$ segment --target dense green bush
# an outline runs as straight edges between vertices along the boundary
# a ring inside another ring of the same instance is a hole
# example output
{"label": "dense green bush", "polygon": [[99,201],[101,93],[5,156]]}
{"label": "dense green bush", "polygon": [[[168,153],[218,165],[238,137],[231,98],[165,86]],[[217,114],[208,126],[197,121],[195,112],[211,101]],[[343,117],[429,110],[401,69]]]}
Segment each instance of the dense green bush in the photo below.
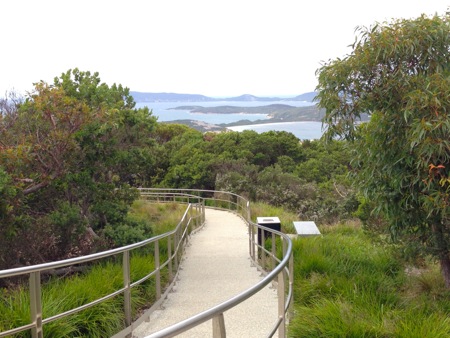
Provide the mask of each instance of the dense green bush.
{"label": "dense green bush", "polygon": [[153,232],[151,223],[147,220],[143,220],[132,216],[125,217],[124,223],[116,223],[113,225],[107,224],[104,229],[104,233],[108,239],[112,240],[115,246],[123,246],[145,240],[146,239],[152,237]]}
{"label": "dense green bush", "polygon": [[135,104],[127,88],[115,84],[111,86],[101,83],[97,73],[83,72],[75,68],[57,77],[52,85],[42,82],[36,83],[33,91],[3,114],[3,106],[0,107],[0,132],[2,139],[2,150],[0,154],[0,218],[2,222],[0,241],[0,269],[32,264],[90,253],[103,248],[110,238],[102,238],[106,226],[131,228],[137,224],[128,222],[126,216],[131,204],[137,198],[137,191],[130,185],[140,185],[148,182],[150,172],[147,168],[153,164],[153,142],[151,134],[156,125],[156,120],[147,108],[135,109]]}
{"label": "dense green bush", "polygon": [[[157,127],[165,132],[164,142],[161,147],[166,149],[164,166],[158,169],[160,180],[158,184],[163,187],[186,188],[203,188],[230,191],[246,197],[253,201],[259,201],[286,208],[297,213],[303,219],[310,219],[320,223],[332,223],[339,220],[352,218],[358,204],[349,180],[345,177],[349,167],[350,156],[345,143],[337,141],[326,143],[319,140],[302,142],[290,133],[273,131],[259,134],[253,131],[202,134],[189,129],[178,128],[177,133],[169,133],[166,127]],[[177,126],[171,124],[171,129]]]}

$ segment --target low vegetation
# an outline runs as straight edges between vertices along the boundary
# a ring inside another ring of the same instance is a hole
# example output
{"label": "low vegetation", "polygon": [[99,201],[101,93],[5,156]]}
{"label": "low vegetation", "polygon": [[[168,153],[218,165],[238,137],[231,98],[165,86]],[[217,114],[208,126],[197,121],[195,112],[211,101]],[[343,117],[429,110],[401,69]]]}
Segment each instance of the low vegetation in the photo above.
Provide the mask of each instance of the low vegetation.
{"label": "low vegetation", "polygon": [[400,257],[395,247],[384,245],[380,242],[376,242],[358,226],[346,225],[338,225],[321,229],[324,236],[317,237],[301,238],[294,242],[295,262],[295,300],[294,313],[289,329],[289,336],[294,337],[420,337],[426,338],[447,337],[450,333],[450,319],[449,292],[445,287],[438,268],[430,261],[412,274],[407,265]]}
{"label": "low vegetation", "polygon": [[[359,221],[348,221],[331,225],[319,225],[322,236],[300,237],[293,241],[294,259],[294,307],[288,330],[288,337],[419,337],[423,338],[448,337],[450,333],[450,292],[446,288],[437,264],[429,260],[423,260],[420,266],[413,267],[410,260],[401,247],[392,243],[388,244],[380,235],[366,230]],[[252,215],[279,216],[283,231],[289,233],[297,215],[282,208],[257,203],[252,205]]]}
{"label": "low vegetation", "polygon": [[[437,266],[430,261],[423,261],[420,267],[412,267],[397,246],[375,239],[375,235],[365,231],[359,222],[348,222],[344,224],[320,225],[322,236],[294,239],[294,310],[288,330],[290,337],[447,337],[450,332],[450,293],[446,289]],[[121,287],[123,282],[121,264],[112,260],[91,267],[87,273],[63,278],[51,278],[43,289],[44,318],[98,298]],[[120,296],[73,316],[61,319],[45,326],[46,336],[80,336],[101,337],[110,336],[124,327],[123,301]],[[24,287],[2,291],[0,331],[29,321],[28,292]],[[133,217],[145,218],[155,224],[153,232],[157,234],[170,230],[180,217],[185,208],[172,204],[154,204],[138,201],[133,206]],[[283,232],[293,232],[292,223],[297,219],[297,215],[283,208],[260,203],[253,203],[251,213],[255,215],[276,216],[281,219]],[[143,308],[148,307],[155,298],[153,280],[149,281],[132,293],[134,316]],[[153,267],[152,256],[141,253],[132,256],[131,271],[133,280],[137,280]]]}
{"label": "low vegetation", "polygon": [[[121,260],[121,254],[117,257],[108,259],[86,266],[82,273],[70,274],[64,276],[47,278],[42,288],[43,317],[48,318],[98,299],[123,287],[123,274]],[[52,337],[110,337],[125,327],[122,295],[116,297],[75,314],[57,320],[45,325],[45,336]],[[1,288],[0,299],[0,332],[23,325],[28,324],[30,320],[29,291],[26,285],[16,284],[16,287]],[[171,204],[153,204],[138,200],[132,207],[131,216],[140,219],[144,219],[154,224],[153,229],[154,234],[164,233],[173,229],[178,223],[185,210],[185,205]],[[139,280],[154,269],[153,252],[153,247],[146,247],[132,253],[130,264],[130,274],[132,282]],[[155,279],[151,278],[132,290],[132,300],[133,316],[135,319],[142,310],[148,307],[156,300]],[[160,243],[161,260],[166,259],[165,242]],[[162,269],[162,283],[168,282],[167,269]],[[14,337],[29,337],[29,331]]]}

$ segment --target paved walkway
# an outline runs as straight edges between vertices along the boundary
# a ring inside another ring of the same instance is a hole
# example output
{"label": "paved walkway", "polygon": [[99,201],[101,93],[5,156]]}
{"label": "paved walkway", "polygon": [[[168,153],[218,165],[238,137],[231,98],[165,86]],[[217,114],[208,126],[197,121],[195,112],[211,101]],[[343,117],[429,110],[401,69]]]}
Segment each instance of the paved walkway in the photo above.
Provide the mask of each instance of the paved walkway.
{"label": "paved walkway", "polygon": [[[206,209],[206,223],[203,229],[192,236],[190,246],[186,248],[186,256],[181,265],[182,269],[179,274],[179,280],[164,302],[161,310],[153,311],[149,322],[142,323],[133,333],[133,337],[143,337],[212,307],[247,289],[262,279],[261,273],[252,265],[249,257],[248,238],[247,228],[243,220],[231,212]],[[227,338],[245,338],[266,336],[275,323],[277,316],[277,291],[269,285],[255,295],[234,308],[224,313]],[[177,337],[212,337],[212,322],[208,321]]]}

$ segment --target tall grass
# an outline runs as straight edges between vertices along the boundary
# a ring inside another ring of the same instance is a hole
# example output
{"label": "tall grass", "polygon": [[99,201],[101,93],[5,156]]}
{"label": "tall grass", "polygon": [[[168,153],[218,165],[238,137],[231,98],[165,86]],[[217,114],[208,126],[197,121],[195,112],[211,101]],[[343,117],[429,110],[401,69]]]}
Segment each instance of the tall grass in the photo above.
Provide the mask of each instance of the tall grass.
{"label": "tall grass", "polygon": [[[448,293],[443,288],[435,292],[442,303],[436,303],[436,297],[430,297],[422,291],[415,291],[411,297],[411,289],[415,284],[410,277],[404,273],[404,266],[390,248],[374,242],[360,229],[353,226],[339,225],[322,229],[323,236],[299,238],[294,242],[295,282],[294,290],[295,312],[289,327],[289,337],[446,337],[450,337],[449,305],[444,305],[446,298],[448,303]],[[435,285],[436,281],[429,276],[430,284]]]}
{"label": "tall grass", "polygon": [[[88,303],[107,295],[123,287],[123,276],[121,260],[122,255],[91,265],[85,273],[61,278],[53,278],[43,284],[42,289],[43,318],[47,318]],[[110,337],[125,327],[124,308],[124,297],[120,295],[70,316],[53,321],[44,325],[44,333],[46,337]],[[0,289],[0,331],[4,331],[9,329],[28,324],[30,320],[29,293],[28,287],[24,285],[10,290]],[[138,201],[133,206],[133,215],[151,220],[154,225],[153,234],[159,234],[172,230],[178,223],[187,205],[163,204],[154,204]],[[131,254],[130,263],[130,276],[132,282],[139,280],[154,269],[154,246],[150,245]],[[155,279],[151,278],[132,290],[131,297],[133,318],[143,309],[150,306],[156,300]],[[162,286],[168,281],[168,269],[162,269]],[[161,262],[168,257],[164,253],[164,242],[161,242],[162,249]],[[31,337],[30,332],[25,332],[14,337]]]}
{"label": "tall grass", "polygon": [[[51,280],[42,287],[42,304],[43,318],[47,318],[100,298],[120,288],[123,284],[121,267],[117,264],[108,263],[92,267],[88,274],[61,279],[57,278]],[[52,337],[73,337],[78,336],[101,337],[109,336],[120,330],[123,326],[123,297],[117,297],[82,311],[74,315],[62,318],[47,324],[44,327],[45,336]],[[9,292],[9,297],[4,297],[0,305],[1,320],[0,328],[4,330],[30,323],[29,293],[26,288],[20,288]],[[16,337],[30,337],[28,332]]]}
{"label": "tall grass", "polygon": [[[405,273],[405,267],[389,246],[385,246],[369,237],[357,225],[339,225],[331,227],[321,228],[322,236],[298,238],[294,242],[294,313],[287,332],[290,337],[377,337],[438,338],[450,337],[450,293],[445,288],[438,267],[429,261],[427,269],[418,269],[411,273]],[[123,283],[121,256],[92,266],[87,273],[61,278],[53,278],[42,287],[43,315],[47,318],[99,298],[122,287]],[[109,337],[124,328],[123,297],[119,296],[88,309],[45,325],[44,332],[46,337]],[[29,292],[26,287],[19,287],[13,290],[0,289],[0,331],[26,324],[30,321]],[[134,216],[149,218],[154,226],[154,235],[170,231],[178,222],[186,207],[173,204],[154,204],[138,201],[133,207]],[[153,245],[131,255],[131,281],[137,281],[154,268]],[[155,302],[155,280],[151,278],[132,291],[133,317],[137,316],[140,310]],[[292,222],[297,220],[296,216],[281,209],[257,203],[252,205],[252,214],[255,222],[257,216],[276,216],[280,218],[283,232],[294,233]],[[162,270],[163,282],[168,280],[167,270]],[[15,337],[30,337],[28,332]],[[161,247],[167,246],[163,241]]]}
{"label": "tall grass", "polygon": [[167,203],[150,203],[144,200],[136,200],[132,206],[132,213],[135,217],[151,221],[154,234],[157,235],[173,230],[180,220],[187,207],[187,204]]}

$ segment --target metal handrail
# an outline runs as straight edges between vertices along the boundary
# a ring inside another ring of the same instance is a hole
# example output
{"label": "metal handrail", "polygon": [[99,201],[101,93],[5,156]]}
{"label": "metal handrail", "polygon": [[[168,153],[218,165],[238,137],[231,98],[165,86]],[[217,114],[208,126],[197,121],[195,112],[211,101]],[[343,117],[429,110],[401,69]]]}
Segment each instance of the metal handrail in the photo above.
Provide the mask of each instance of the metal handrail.
{"label": "metal handrail", "polygon": [[[186,195],[183,201],[188,204],[181,219],[172,231],[148,239],[141,242],[110,250],[85,256],[41,264],[0,271],[0,278],[16,277],[25,275],[29,275],[30,303],[30,323],[0,333],[0,338],[32,329],[32,337],[43,337],[43,326],[48,323],[91,307],[118,295],[123,295],[125,299],[124,309],[126,328],[120,336],[124,336],[132,330],[131,311],[131,288],[139,284],[153,275],[158,275],[156,282],[157,304],[161,299],[161,282],[160,269],[164,266],[169,265],[169,279],[170,284],[168,288],[175,282],[178,266],[177,260],[182,254],[189,235],[194,229],[192,223],[197,227],[203,226],[205,219],[205,211],[203,201],[199,200],[195,203],[190,203],[192,196]],[[84,264],[104,258],[112,257],[120,254],[123,255],[123,268],[124,283],[123,287],[105,296],[64,312],[47,318],[43,318],[42,311],[41,288],[41,273],[78,264]],[[155,269],[151,271],[144,278],[131,284],[130,277],[130,252],[151,244],[155,246]],[[167,260],[160,265],[156,258],[160,256],[157,249],[160,241],[165,239],[173,244],[173,251],[169,248]],[[175,264],[175,279],[171,266]]]}
{"label": "metal handrail", "polygon": [[[158,202],[166,202],[187,203],[187,209],[175,229],[164,234],[153,237],[138,243],[90,255],[59,261],[0,271],[0,278],[29,275],[31,323],[0,333],[0,338],[31,329],[32,337],[44,337],[43,328],[44,324],[75,313],[119,295],[123,295],[126,328],[116,334],[113,338],[126,337],[156,309],[167,295],[176,280],[182,254],[192,232],[204,225],[205,219],[205,207],[229,210],[235,212],[247,223],[249,231],[249,254],[256,266],[266,274],[265,278],[247,290],[212,308],[154,334],[148,337],[170,337],[188,330],[212,318],[213,325],[213,337],[218,338],[225,337],[225,325],[222,314],[249,298],[273,281],[278,283],[278,309],[279,315],[268,337],[272,337],[277,330],[279,337],[286,337],[286,319],[292,304],[293,268],[292,243],[289,237],[280,232],[259,226],[251,221],[249,201],[239,195],[223,191],[184,189],[140,188],[141,198]],[[41,283],[41,272],[93,261],[119,254],[123,254],[123,287],[103,297],[68,311],[46,318],[42,318]],[[156,278],[156,302],[136,320],[132,323],[131,312],[131,289],[153,276]],[[137,281],[130,282],[130,251],[150,244],[155,245],[155,269]],[[257,228],[263,229],[263,243],[265,243],[264,235],[266,231],[272,233],[272,248],[271,252],[255,241]],[[159,242],[164,239],[168,240],[168,252],[166,261],[160,263]],[[169,282],[162,295],[160,270],[167,267],[169,272]],[[283,258],[277,258],[275,253],[276,237],[282,238],[283,246]],[[266,264],[266,259],[272,259],[272,271]]]}
{"label": "metal handrail", "polygon": [[[189,318],[164,329],[149,335],[145,338],[172,337],[184,332],[201,324],[209,320],[221,315],[228,310],[238,305],[257,293],[278,277],[278,284],[283,289],[282,293],[278,292],[278,297],[284,298],[284,283],[280,277],[285,271],[288,275],[292,273],[285,267],[288,267],[291,256],[286,255],[277,267],[266,275],[265,278],[246,290],[224,302],[221,303],[207,310]],[[268,337],[272,337],[275,333],[285,321],[284,316],[288,312],[291,300],[292,300],[292,288],[290,287],[287,299],[287,304],[282,307],[282,312]],[[285,254],[292,253],[292,242],[286,235],[280,232],[274,231],[275,234],[281,236],[285,236],[288,241],[288,248]],[[285,337],[284,333],[279,336],[281,337]],[[218,337],[222,337],[220,334]]]}
{"label": "metal handrail", "polygon": [[[212,319],[213,323],[213,338],[222,338],[226,336],[226,332],[223,313],[251,297],[273,281],[277,281],[278,303],[278,318],[267,337],[271,337],[278,331],[278,337],[286,337],[286,331],[287,317],[293,304],[293,265],[292,242],[289,236],[281,232],[251,222],[249,201],[239,195],[222,191],[181,189],[141,189],[141,194],[151,194],[157,192],[163,192],[176,195],[180,193],[191,193],[203,198],[207,202],[213,202],[217,201],[234,206],[236,211],[244,220],[247,224],[249,229],[249,254],[254,263],[264,272],[268,268],[265,263],[267,258],[272,258],[272,268],[261,281],[236,296],[205,311],[145,337],[147,338],[166,337],[173,337]],[[258,228],[265,231],[261,231],[262,238],[261,242],[265,243],[265,233],[270,233],[272,239],[270,252],[254,240]],[[283,257],[280,261],[276,256],[275,251],[276,235],[283,240]],[[234,199],[214,198],[218,195],[230,197]],[[231,209],[216,205],[215,208],[224,209]]]}

